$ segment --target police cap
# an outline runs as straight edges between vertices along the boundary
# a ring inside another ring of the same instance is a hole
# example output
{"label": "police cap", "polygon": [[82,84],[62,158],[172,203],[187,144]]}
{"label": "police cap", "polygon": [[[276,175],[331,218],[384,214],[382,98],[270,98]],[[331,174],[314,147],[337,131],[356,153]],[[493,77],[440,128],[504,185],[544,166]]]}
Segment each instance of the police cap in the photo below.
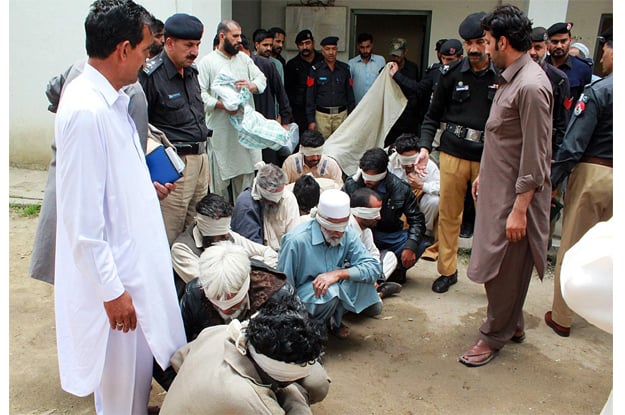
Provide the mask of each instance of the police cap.
{"label": "police cap", "polygon": [[558,22],[560,23],[556,23],[549,27],[547,31],[547,35],[550,37],[557,34],[570,34],[571,28],[573,27],[573,23],[572,23]]}
{"label": "police cap", "polygon": [[459,26],[459,33],[460,37],[466,40],[481,38],[484,36],[484,32],[481,26],[481,19],[487,14],[484,12],[476,12],[478,13],[473,13],[467,16]]}
{"label": "police cap", "polygon": [[439,53],[446,56],[454,55],[459,56],[463,54],[463,48],[461,42],[457,39],[449,39],[441,45]]}
{"label": "police cap", "polygon": [[197,40],[201,40],[203,32],[203,25],[197,17],[182,13],[176,13],[168,18],[165,22],[164,27],[165,34],[169,37],[172,37],[180,39]]}
{"label": "police cap", "polygon": [[542,27],[539,26],[532,29],[530,36],[532,42],[540,42],[547,41],[548,39],[547,32],[546,28]]}
{"label": "police cap", "polygon": [[298,33],[295,39],[295,43],[298,44],[305,40],[314,40],[311,30],[305,29]]}
{"label": "police cap", "polygon": [[320,43],[321,46],[332,45],[337,45],[339,38],[335,36],[329,36],[322,39],[322,41]]}
{"label": "police cap", "polygon": [[406,40],[402,38],[394,38],[391,42],[391,47],[389,52],[389,56],[390,55],[402,56],[402,52],[406,50],[407,44]]}

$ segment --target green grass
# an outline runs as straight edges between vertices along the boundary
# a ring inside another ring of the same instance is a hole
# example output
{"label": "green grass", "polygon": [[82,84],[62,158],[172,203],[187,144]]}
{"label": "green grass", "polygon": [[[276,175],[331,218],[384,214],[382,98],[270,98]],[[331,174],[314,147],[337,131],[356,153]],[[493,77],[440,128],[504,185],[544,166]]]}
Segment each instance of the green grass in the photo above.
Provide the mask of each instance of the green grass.
{"label": "green grass", "polygon": [[9,206],[11,210],[17,213],[23,217],[27,217],[38,216],[40,212],[41,208],[41,204],[22,205],[10,204]]}

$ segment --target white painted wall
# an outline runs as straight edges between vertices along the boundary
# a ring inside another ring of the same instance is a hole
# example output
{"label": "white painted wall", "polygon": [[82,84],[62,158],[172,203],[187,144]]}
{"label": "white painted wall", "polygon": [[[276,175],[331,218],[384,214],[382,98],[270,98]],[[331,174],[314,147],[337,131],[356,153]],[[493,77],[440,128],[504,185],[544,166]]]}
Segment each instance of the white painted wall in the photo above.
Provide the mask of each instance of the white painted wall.
{"label": "white painted wall", "polygon": [[532,21],[534,27],[540,26],[548,28],[553,24],[557,22],[562,22],[566,21],[567,11],[569,0],[529,0],[529,5],[527,11],[527,15]]}
{"label": "white painted wall", "polygon": [[[56,0],[52,1],[30,0],[8,0],[9,18],[9,164],[27,167],[47,168],[50,157],[50,146],[53,140],[54,115],[46,110],[48,104],[45,94],[45,87],[50,78],[62,72],[71,64],[86,57],[84,42],[84,21],[92,0]],[[205,25],[205,33],[200,50],[200,57],[212,50],[212,40],[220,20],[231,15],[231,0],[136,0],[163,22],[175,12],[184,12],[197,16]]]}

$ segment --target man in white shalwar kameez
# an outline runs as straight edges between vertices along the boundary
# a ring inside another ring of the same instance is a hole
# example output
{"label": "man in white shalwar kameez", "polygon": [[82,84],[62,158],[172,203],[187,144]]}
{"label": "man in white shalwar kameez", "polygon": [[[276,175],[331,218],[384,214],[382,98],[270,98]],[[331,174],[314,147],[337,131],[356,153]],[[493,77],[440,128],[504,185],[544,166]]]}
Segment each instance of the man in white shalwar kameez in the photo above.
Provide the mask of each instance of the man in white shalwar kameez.
{"label": "man in white shalwar kameez", "polygon": [[[233,20],[224,20],[218,25],[217,32],[219,39],[219,47],[201,59],[198,65],[200,86],[207,116],[206,121],[208,128],[213,129],[213,137],[209,140],[210,172],[211,181],[210,186],[211,191],[220,195],[233,204],[239,194],[246,188],[251,186],[253,181],[255,164],[262,160],[261,149],[250,149],[241,145],[238,140],[238,132],[231,123],[229,117],[237,112],[226,110],[222,101],[212,89],[212,83],[223,70],[238,80],[234,83],[238,89],[245,87],[252,93],[262,93],[266,86],[266,77],[247,55],[239,52],[241,39],[241,26]],[[254,107],[254,100],[250,97],[248,104]],[[238,110],[243,110],[241,105]]]}
{"label": "man in white shalwar kameez", "polygon": [[148,26],[152,15],[130,0],[97,0],[92,6],[85,23],[88,60],[83,73],[67,86],[55,120],[55,137],[57,145],[57,230],[55,298],[56,331],[61,387],[78,397],[94,393],[97,414],[146,414],[148,405],[154,359],[162,368],[166,368],[173,353],[185,343],[185,335],[173,281],[169,248],[156,191],[150,177],[134,123],[128,114],[129,97],[120,89],[136,81],[153,39]]}

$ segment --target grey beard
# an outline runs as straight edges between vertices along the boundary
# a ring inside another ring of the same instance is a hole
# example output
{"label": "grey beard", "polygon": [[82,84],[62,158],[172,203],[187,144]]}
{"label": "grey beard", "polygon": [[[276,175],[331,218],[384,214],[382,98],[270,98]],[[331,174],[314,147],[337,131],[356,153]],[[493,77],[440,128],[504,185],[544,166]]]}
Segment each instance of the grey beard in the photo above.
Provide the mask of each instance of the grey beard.
{"label": "grey beard", "polygon": [[342,237],[337,239],[333,238],[323,227],[319,227],[323,235],[325,240],[330,246],[335,247],[339,245],[342,239]]}

